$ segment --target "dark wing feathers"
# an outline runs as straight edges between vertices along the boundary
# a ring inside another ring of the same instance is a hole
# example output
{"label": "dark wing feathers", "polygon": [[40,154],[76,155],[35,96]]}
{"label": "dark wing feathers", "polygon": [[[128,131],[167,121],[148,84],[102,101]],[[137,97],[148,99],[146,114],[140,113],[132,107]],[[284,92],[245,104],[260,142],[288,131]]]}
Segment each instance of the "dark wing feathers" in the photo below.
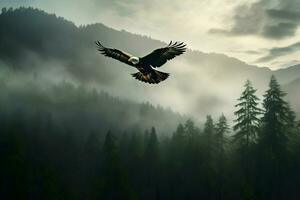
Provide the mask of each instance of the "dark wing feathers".
{"label": "dark wing feathers", "polygon": [[120,50],[116,49],[107,48],[102,45],[99,41],[94,42],[96,43],[99,52],[100,50],[101,54],[105,55],[105,56],[113,58],[127,64],[132,66],[133,64],[127,60],[133,55],[131,55],[129,54]]}
{"label": "dark wing feathers", "polygon": [[181,54],[185,52],[186,48],[185,47],[186,45],[182,42],[178,42],[172,43],[172,40],[168,45],[168,46],[163,48],[157,49],[145,56],[140,59],[141,63],[144,65],[155,67],[160,67],[168,61]]}

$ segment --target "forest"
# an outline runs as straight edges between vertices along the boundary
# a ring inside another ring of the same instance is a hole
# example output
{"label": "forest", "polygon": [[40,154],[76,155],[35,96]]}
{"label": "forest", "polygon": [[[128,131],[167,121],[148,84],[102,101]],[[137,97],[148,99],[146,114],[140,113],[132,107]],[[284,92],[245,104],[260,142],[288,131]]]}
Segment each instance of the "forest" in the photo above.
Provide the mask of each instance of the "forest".
{"label": "forest", "polygon": [[[38,9],[21,7],[16,9],[10,8],[1,8],[0,21],[0,39],[0,199],[57,200],[101,199],[108,200],[192,200],[196,199],[211,200],[274,200],[299,200],[300,171],[299,66],[273,71],[269,69],[248,65],[240,60],[219,54],[188,50],[186,56],[171,68],[172,75],[166,84],[152,87],[137,83],[129,76],[132,70],[99,56],[94,45],[95,40],[102,39],[105,44],[123,48],[135,54],[142,54],[165,44],[160,41],[124,31],[118,31],[101,24],[78,26],[71,22]],[[179,112],[179,105],[184,105],[182,110],[187,112]]]}
{"label": "forest", "polygon": [[[1,154],[0,177],[0,199],[152,199],[298,199],[299,195],[298,187],[300,183],[300,134],[299,123],[289,105],[285,100],[285,93],[281,90],[280,85],[273,75],[268,89],[262,98],[261,103],[251,82],[247,81],[237,102],[235,115],[236,119],[233,126],[227,121],[225,116],[220,113],[220,118],[214,119],[208,114],[205,124],[197,124],[191,119],[181,122],[173,132],[163,135],[154,127],[145,126],[141,125],[122,130],[122,123],[116,121],[112,129],[101,127],[90,130],[89,118],[81,116],[86,115],[93,115],[93,112],[85,113],[85,109],[76,112],[76,107],[85,104],[92,105],[91,101],[100,101],[103,94],[82,89],[78,90],[74,89],[73,101],[70,105],[74,113],[64,112],[73,116],[71,120],[64,116],[40,99],[34,112],[23,105],[13,110],[9,110],[2,94],[1,103],[1,126],[0,149]],[[58,102],[60,110],[68,105]],[[11,94],[7,96],[12,102],[15,95]],[[104,122],[104,118],[99,117],[99,123]],[[67,87],[63,84],[56,89]]]}

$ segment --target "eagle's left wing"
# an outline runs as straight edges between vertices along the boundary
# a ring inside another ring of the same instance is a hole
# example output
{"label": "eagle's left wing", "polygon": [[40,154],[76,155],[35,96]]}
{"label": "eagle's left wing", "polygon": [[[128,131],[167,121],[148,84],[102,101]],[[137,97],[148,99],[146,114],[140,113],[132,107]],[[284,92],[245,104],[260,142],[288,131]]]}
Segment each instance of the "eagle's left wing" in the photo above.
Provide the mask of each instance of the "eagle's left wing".
{"label": "eagle's left wing", "polygon": [[147,55],[141,58],[140,61],[143,65],[155,67],[160,67],[168,61],[181,54],[185,52],[186,48],[184,47],[186,46],[183,42],[179,43],[179,42],[172,43],[172,40],[167,47],[162,48],[154,50],[154,51]]}
{"label": "eagle's left wing", "polygon": [[102,52],[100,53],[108,57],[110,57],[120,61],[129,65],[133,66],[133,64],[132,63],[128,61],[130,57],[133,57],[130,54],[120,50],[116,49],[107,48],[102,45],[99,41],[97,41],[95,42],[98,48],[98,51]]}

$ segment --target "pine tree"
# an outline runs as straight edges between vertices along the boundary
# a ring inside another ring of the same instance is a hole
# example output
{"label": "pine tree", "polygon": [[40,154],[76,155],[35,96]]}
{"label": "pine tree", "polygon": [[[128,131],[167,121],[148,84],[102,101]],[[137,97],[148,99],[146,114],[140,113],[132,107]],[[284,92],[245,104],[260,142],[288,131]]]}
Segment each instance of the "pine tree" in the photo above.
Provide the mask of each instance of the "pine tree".
{"label": "pine tree", "polygon": [[260,166],[259,173],[260,171],[260,182],[265,185],[264,190],[262,198],[269,199],[284,199],[283,188],[282,188],[285,183],[285,179],[287,172],[287,164],[289,155],[287,149],[288,135],[289,131],[289,127],[293,124],[294,116],[288,104],[283,98],[287,95],[281,89],[279,84],[274,76],[272,76],[269,84],[269,88],[264,96],[263,106],[265,111],[264,115],[262,119],[262,132],[259,136],[259,154],[258,154]]}
{"label": "pine tree", "polygon": [[4,6],[1,10],[1,14],[5,14],[7,12],[7,8],[5,7]]}
{"label": "pine tree", "polygon": [[152,163],[155,166],[159,159],[159,148],[158,141],[157,137],[156,130],[153,126],[151,129],[151,130],[147,145],[145,152],[145,158],[146,158],[148,162]]}
{"label": "pine tree", "polygon": [[178,143],[182,143],[183,142],[185,137],[185,133],[184,126],[181,124],[179,124],[175,132],[172,137],[172,141],[176,144]]}
{"label": "pine tree", "polygon": [[190,119],[188,119],[185,124],[184,127],[186,133],[186,137],[187,137],[189,143],[193,143],[198,135],[199,131],[195,126],[194,122]]}
{"label": "pine tree", "polygon": [[146,184],[145,187],[145,196],[141,197],[144,199],[156,199],[159,194],[159,169],[160,163],[159,148],[158,137],[157,139],[156,129],[152,126],[145,151],[145,155],[144,156],[145,160],[144,167],[144,172]]}
{"label": "pine tree", "polygon": [[219,119],[217,124],[216,125],[216,134],[217,150],[219,153],[223,154],[225,150],[225,145],[227,141],[226,135],[229,131],[230,130],[227,121],[226,117],[222,114]]}
{"label": "pine tree", "polygon": [[205,189],[204,190],[206,193],[206,198],[204,199],[215,199],[215,193],[214,188],[216,184],[216,156],[215,152],[216,148],[216,128],[213,120],[211,116],[207,114],[205,125],[204,123],[203,138],[203,142],[202,146],[203,158],[204,161],[203,166],[203,176],[205,181],[203,185]]}
{"label": "pine tree", "polygon": [[234,141],[246,146],[248,148],[251,143],[253,143],[252,144],[256,142],[259,125],[260,121],[259,116],[261,113],[261,109],[258,108],[258,102],[256,102],[260,99],[255,95],[256,91],[249,80],[247,80],[245,85],[245,89],[242,93],[241,97],[238,99],[239,103],[235,106],[239,108],[235,113],[237,119],[235,120],[236,124],[234,126],[234,131],[235,129],[236,133],[234,136]]}
{"label": "pine tree", "polygon": [[277,158],[281,157],[281,156],[284,151],[286,147],[287,139],[287,127],[294,123],[294,115],[290,108],[288,104],[283,98],[287,95],[281,89],[279,84],[274,76],[272,76],[269,84],[269,88],[264,96],[263,106],[265,112],[262,120],[263,122],[263,132],[261,135],[261,143],[266,147],[267,147],[272,157]]}
{"label": "pine tree", "polygon": [[212,117],[209,115],[207,115],[205,125],[204,123],[204,128],[203,133],[205,144],[204,144],[209,155],[208,154],[208,158],[210,158],[213,151],[214,146],[213,146],[215,134],[215,126]]}
{"label": "pine tree", "polygon": [[104,177],[105,181],[103,191],[103,198],[106,199],[134,199],[135,195],[132,190],[131,186],[128,179],[128,175],[123,166],[121,166],[121,162],[119,152],[116,143],[115,138],[109,130],[105,138],[103,150],[104,156]]}
{"label": "pine tree", "polygon": [[184,155],[185,151],[186,143],[186,136],[184,126],[181,124],[179,124],[177,128],[172,137],[170,148],[170,158],[172,161],[174,166],[171,166],[177,168],[181,168],[183,164]]}
{"label": "pine tree", "polygon": [[130,159],[132,159],[128,162],[132,162],[130,163],[137,165],[137,162],[140,162],[142,160],[143,152],[143,139],[141,135],[142,134],[137,133],[133,133],[129,141],[128,152],[130,155]]}
{"label": "pine tree", "polygon": [[[104,157],[103,166],[104,170],[103,172],[104,180],[103,197],[107,199],[112,199],[119,196],[120,194],[120,190],[118,187],[120,186],[120,162],[115,142],[115,138],[110,131],[106,134],[106,135],[103,148]],[[114,191],[114,187],[118,188],[119,189],[115,191]]]}
{"label": "pine tree", "polygon": [[216,125],[216,145],[217,161],[218,159],[217,166],[218,185],[217,183],[218,192],[217,193],[218,199],[223,199],[224,197],[224,185],[225,157],[225,145],[227,142],[226,134],[229,132],[229,125],[228,125],[226,117],[222,114],[219,119],[217,124]]}
{"label": "pine tree", "polygon": [[185,130],[183,124],[180,123],[177,127],[176,131],[174,132],[169,146],[167,159],[168,161],[166,168],[168,175],[168,179],[167,181],[169,185],[170,191],[170,199],[178,199],[182,196],[182,192],[178,190],[178,185],[182,184],[183,180],[185,180],[185,178],[183,175],[183,169],[185,156],[186,140],[186,135]]}
{"label": "pine tree", "polygon": [[187,146],[186,147],[186,152],[188,157],[191,158],[197,156],[198,158],[199,150],[199,140],[200,132],[199,128],[196,127],[194,123],[191,119],[188,119],[185,124],[184,127],[185,137]]}
{"label": "pine tree", "polygon": [[252,150],[253,144],[256,144],[257,140],[257,136],[259,131],[260,122],[259,115],[262,114],[262,109],[258,108],[258,104],[259,98],[255,95],[256,91],[249,80],[247,80],[244,86],[245,88],[238,100],[239,102],[235,107],[239,108],[235,113],[236,119],[235,121],[236,123],[233,128],[235,130],[234,141],[237,145],[236,158],[240,168],[236,173],[242,173],[238,175],[242,181],[241,189],[240,189],[242,197],[245,199],[247,199],[253,196],[252,188],[251,184],[252,182],[252,178],[249,172],[253,170],[254,162]]}
{"label": "pine tree", "polygon": [[102,178],[101,175],[100,170],[99,170],[101,166],[101,144],[99,139],[99,135],[95,132],[94,131],[90,133],[84,146],[84,154],[83,158],[84,158],[83,166],[84,172],[86,179],[87,184],[85,185],[86,189],[86,197],[91,198],[89,199],[97,198],[98,195],[99,197],[99,185],[101,185]]}
{"label": "pine tree", "polygon": [[204,157],[206,161],[206,165],[208,168],[208,170],[213,170],[214,166],[214,161],[216,146],[216,128],[212,118],[209,114],[206,118],[206,121],[204,125],[203,136],[203,146],[202,144],[203,149]]}

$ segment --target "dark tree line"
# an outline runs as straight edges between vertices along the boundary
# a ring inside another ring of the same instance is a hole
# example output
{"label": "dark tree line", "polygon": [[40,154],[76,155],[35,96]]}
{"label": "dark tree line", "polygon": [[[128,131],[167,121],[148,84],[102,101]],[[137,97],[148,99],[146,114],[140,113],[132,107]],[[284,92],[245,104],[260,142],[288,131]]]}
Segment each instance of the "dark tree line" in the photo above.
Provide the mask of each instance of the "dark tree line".
{"label": "dark tree line", "polygon": [[43,111],[31,116],[26,115],[20,110],[6,116],[1,114],[1,127],[0,148],[1,154],[0,177],[0,199],[141,199],[145,200],[164,199],[298,199],[300,195],[298,188],[300,184],[300,137],[299,124],[296,120],[295,114],[284,99],[285,95],[276,79],[272,77],[261,106],[255,90],[250,81],[246,82],[244,90],[236,106],[236,119],[232,132],[224,114],[215,121],[209,114],[202,129],[198,128],[191,119],[182,124],[179,124],[175,132],[170,136],[158,134],[154,127],[144,131],[140,129],[132,129],[121,132],[102,130],[89,131],[88,136],[81,135],[78,130],[65,127],[63,123],[56,123],[52,115]]}

